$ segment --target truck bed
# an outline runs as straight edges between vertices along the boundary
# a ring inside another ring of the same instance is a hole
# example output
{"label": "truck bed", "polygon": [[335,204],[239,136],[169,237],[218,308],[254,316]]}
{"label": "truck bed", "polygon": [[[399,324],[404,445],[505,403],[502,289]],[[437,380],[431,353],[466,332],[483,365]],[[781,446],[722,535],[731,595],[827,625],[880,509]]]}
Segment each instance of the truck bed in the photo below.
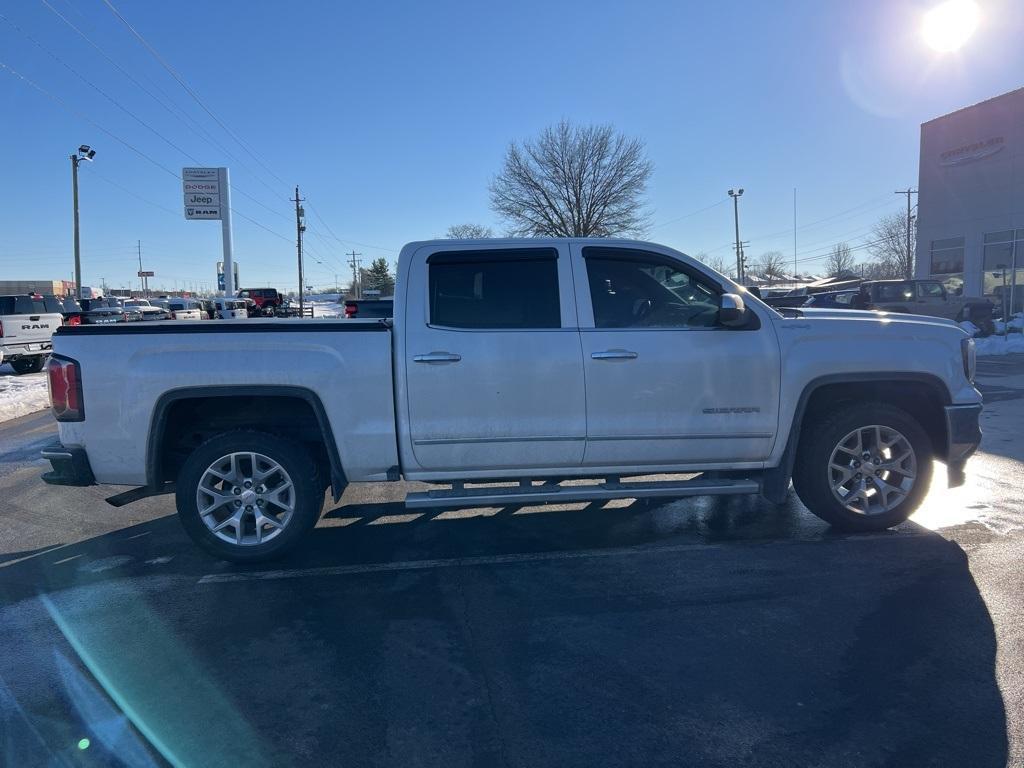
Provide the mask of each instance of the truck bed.
{"label": "truck bed", "polygon": [[[227,397],[256,387],[283,392],[301,390],[319,402],[334,434],[346,436],[338,445],[348,479],[384,480],[397,461],[390,329],[385,322],[325,319],[228,321],[124,323],[106,326],[62,327],[54,338],[54,353],[80,362],[86,420],[60,424],[61,442],[66,446],[88,446],[93,471],[99,483],[139,485],[147,483],[148,434],[169,399],[188,398],[197,385]],[[259,430],[262,414],[253,412],[250,427]]]}

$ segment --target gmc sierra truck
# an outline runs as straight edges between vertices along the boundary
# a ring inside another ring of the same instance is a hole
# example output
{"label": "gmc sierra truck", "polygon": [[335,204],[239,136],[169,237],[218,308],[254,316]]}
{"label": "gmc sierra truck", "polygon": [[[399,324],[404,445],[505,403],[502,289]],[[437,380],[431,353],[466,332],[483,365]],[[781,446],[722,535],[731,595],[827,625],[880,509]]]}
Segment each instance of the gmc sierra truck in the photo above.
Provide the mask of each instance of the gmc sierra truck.
{"label": "gmc sierra truck", "polygon": [[946,463],[950,485],[963,483],[965,461],[979,444],[980,393],[974,388],[974,341],[950,320],[845,310],[774,310],[708,267],[668,247],[606,238],[414,242],[401,250],[393,320],[269,319],[238,323],[123,324],[59,329],[48,371],[60,442],[43,451],[54,467],[43,479],[53,484],[135,486],[107,500],[117,505],[150,495],[174,492],[181,524],[198,545],[224,560],[251,561],[276,557],[293,547],[317,523],[328,487],[336,503],[347,483],[413,480],[450,486],[407,495],[408,507],[475,507],[621,498],[760,493],[776,503],[784,501],[791,483],[809,510],[844,531],[875,531],[901,523],[912,513],[929,487],[934,458]]}

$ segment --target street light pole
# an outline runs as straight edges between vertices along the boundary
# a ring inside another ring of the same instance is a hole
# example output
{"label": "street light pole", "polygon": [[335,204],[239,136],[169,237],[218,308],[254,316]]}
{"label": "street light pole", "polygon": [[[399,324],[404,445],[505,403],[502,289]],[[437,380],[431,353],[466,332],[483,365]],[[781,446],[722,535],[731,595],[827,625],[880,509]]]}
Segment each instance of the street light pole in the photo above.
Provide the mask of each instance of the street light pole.
{"label": "street light pole", "polygon": [[79,158],[77,154],[72,154],[70,157],[72,164],[73,202],[74,278],[75,292],[76,298],[81,298],[81,274],[80,251],[79,210],[78,179],[78,168]]}
{"label": "street light pole", "polygon": [[97,153],[87,145],[81,145],[76,153],[70,156],[72,167],[73,201],[74,256],[74,262],[75,272],[74,277],[76,298],[82,298],[80,250],[79,205],[78,182],[78,164],[83,160],[91,161]]}
{"label": "street light pole", "polygon": [[733,199],[734,205],[735,237],[735,248],[737,263],[736,273],[738,282],[743,285],[744,275],[742,252],[739,233],[738,214],[738,200],[744,191],[743,187],[737,190],[729,189],[727,194]]}

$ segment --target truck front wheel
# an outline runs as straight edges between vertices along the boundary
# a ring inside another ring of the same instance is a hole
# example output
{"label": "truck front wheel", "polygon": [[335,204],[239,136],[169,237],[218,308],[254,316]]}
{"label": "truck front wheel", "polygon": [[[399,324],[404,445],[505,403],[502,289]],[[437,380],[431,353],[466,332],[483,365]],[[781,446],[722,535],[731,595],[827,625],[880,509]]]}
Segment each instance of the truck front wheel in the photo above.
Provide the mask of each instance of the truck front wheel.
{"label": "truck front wheel", "polygon": [[181,523],[191,538],[206,551],[216,557],[233,562],[257,562],[279,557],[295,547],[316,524],[322,509],[324,493],[317,479],[316,464],[306,450],[294,441],[267,433],[244,430],[222,434],[203,443],[186,460],[179,474],[176,487],[176,503]]}
{"label": "truck front wheel", "polygon": [[836,412],[804,425],[792,481],[799,497],[812,513],[839,529],[858,532],[883,530],[904,522],[916,509],[927,492],[932,474],[932,451],[928,436],[916,420],[901,409],[883,402],[865,402],[845,406]]}

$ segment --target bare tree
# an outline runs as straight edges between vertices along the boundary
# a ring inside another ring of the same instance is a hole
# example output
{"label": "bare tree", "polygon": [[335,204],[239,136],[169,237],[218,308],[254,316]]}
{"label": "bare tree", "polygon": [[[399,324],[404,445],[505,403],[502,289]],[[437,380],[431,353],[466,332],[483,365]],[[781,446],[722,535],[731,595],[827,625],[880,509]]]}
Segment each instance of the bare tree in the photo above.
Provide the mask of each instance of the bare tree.
{"label": "bare tree", "polygon": [[916,227],[911,225],[910,240],[910,251],[907,250],[907,220],[905,214],[893,213],[882,217],[874,226],[868,249],[881,274],[891,278],[902,278],[913,274],[913,263],[916,244]]}
{"label": "bare tree", "polygon": [[783,276],[787,261],[781,251],[770,251],[762,254],[755,265],[755,270],[768,280],[770,286],[773,281]]}
{"label": "bare tree", "polygon": [[509,145],[502,170],[490,184],[491,207],[509,224],[511,234],[525,236],[598,236],[641,235],[647,226],[648,218],[642,207],[642,199],[653,165],[646,159],[644,142],[618,134],[610,125],[580,127],[564,121],[545,129],[537,139]]}
{"label": "bare tree", "polygon": [[855,266],[855,260],[853,256],[849,245],[845,242],[841,242],[834,245],[826,261],[826,270],[829,276],[838,276],[852,271]]}
{"label": "bare tree", "polygon": [[723,275],[732,277],[734,272],[734,266],[730,266],[721,256],[709,256],[706,252],[700,251],[693,258]]}
{"label": "bare tree", "polygon": [[482,239],[491,238],[494,236],[491,228],[484,225],[469,223],[463,223],[450,226],[445,234],[445,238],[452,239]]}

